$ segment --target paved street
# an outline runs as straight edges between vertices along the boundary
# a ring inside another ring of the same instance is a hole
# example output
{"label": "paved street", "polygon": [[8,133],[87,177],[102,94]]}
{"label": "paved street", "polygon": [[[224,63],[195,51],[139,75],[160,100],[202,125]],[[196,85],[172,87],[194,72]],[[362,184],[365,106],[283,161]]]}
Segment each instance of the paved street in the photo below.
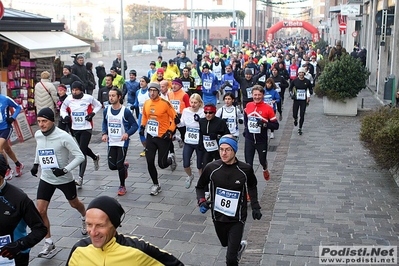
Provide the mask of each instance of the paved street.
{"label": "paved street", "polygon": [[[244,236],[249,244],[240,264],[245,265],[318,265],[318,250],[320,245],[399,245],[398,236],[399,227],[398,188],[389,173],[378,168],[369,154],[359,141],[360,122],[368,110],[359,111],[358,117],[324,116],[321,98],[313,98],[306,113],[302,136],[298,136],[292,120],[291,99],[286,99],[283,112],[284,118],[275,134],[276,138],[270,141],[268,156],[271,180],[267,182],[263,179],[261,166],[255,165],[259,183],[258,189],[263,216],[260,221],[253,221],[250,212]],[[173,173],[169,169],[159,170],[162,193],[155,197],[149,195],[151,183],[145,159],[139,157],[142,147],[136,133],[132,138],[127,157],[130,164],[129,176],[126,182],[128,193],[120,198],[116,194],[119,183],[117,173],[109,170],[106,161],[106,143],[102,143],[100,131],[102,116],[96,115],[95,128],[90,148],[101,155],[100,171],[94,171],[93,164],[89,158],[83,188],[77,192],[86,206],[94,198],[100,195],[106,195],[118,198],[127,213],[118,231],[125,234],[138,236],[172,253],[187,265],[216,266],[224,265],[226,249],[221,247],[214,231],[210,213],[201,214],[197,208],[194,185],[189,189],[184,188],[185,173],[182,167],[182,150],[175,144],[178,167]],[[56,191],[49,208],[52,238],[60,252],[50,259],[36,257],[43,245],[43,241],[31,251],[31,265],[64,265],[73,244],[81,238],[79,213],[71,208],[60,191]],[[39,179],[30,175],[29,170],[33,164],[35,139],[12,146],[20,161],[26,164],[23,177],[12,179],[11,183],[23,189],[34,200]],[[146,75],[150,61],[157,59],[157,52],[148,55],[126,56],[128,67],[127,74],[132,67],[137,70],[139,76]],[[363,97],[365,108],[376,108],[379,104],[372,92],[367,89],[359,94],[359,106]],[[88,59],[96,66],[98,60],[103,60],[108,71],[114,58]],[[175,51],[164,52],[164,61],[175,57]],[[243,160],[243,141],[239,145],[238,158]],[[193,184],[199,180],[197,173]]]}

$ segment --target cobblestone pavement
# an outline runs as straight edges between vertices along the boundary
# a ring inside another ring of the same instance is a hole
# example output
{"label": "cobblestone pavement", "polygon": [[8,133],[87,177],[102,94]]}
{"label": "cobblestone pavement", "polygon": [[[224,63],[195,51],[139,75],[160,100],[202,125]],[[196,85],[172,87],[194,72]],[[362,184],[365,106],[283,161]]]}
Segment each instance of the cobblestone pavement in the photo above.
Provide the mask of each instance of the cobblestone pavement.
{"label": "cobblestone pavement", "polygon": [[[302,136],[298,136],[292,120],[291,99],[286,99],[283,112],[284,119],[269,146],[268,160],[271,171],[271,180],[267,182],[262,178],[262,170],[257,163],[255,167],[259,182],[258,188],[263,215],[261,221],[253,221],[250,212],[244,234],[249,244],[241,262],[242,265],[318,265],[318,245],[398,245],[398,189],[390,174],[379,169],[359,140],[360,121],[368,109],[361,110],[357,117],[345,117],[327,116],[323,114],[322,100],[314,97],[308,107]],[[119,199],[127,214],[118,232],[138,236],[172,253],[188,265],[220,266],[225,264],[224,260],[226,249],[221,247],[215,233],[209,213],[202,215],[196,205],[194,185],[189,189],[184,188],[185,173],[182,167],[182,150],[175,144],[178,166],[174,173],[168,169],[159,171],[162,192],[157,196],[149,196],[151,183],[145,160],[138,155],[143,150],[137,134],[133,135],[126,160],[130,163],[126,196],[117,197],[118,180],[117,173],[108,169],[106,158],[106,144],[101,142],[101,115],[96,115],[94,132],[90,146],[94,152],[101,155],[100,171],[94,171],[92,162],[89,160],[83,187],[77,194],[86,206],[94,198],[100,195],[107,195]],[[31,265],[64,265],[73,244],[81,238],[79,213],[71,208],[60,191],[56,192],[50,204],[49,215],[53,240],[60,251],[52,259],[36,258],[44,241],[31,250]],[[25,164],[23,177],[11,179],[11,183],[23,189],[32,199],[36,198],[38,178],[30,176],[29,170],[33,163],[35,140],[31,139],[23,143],[14,144],[13,148],[21,162]],[[157,53],[126,58],[130,70],[134,66],[140,76],[147,72],[149,61],[156,59]],[[376,108],[380,104],[371,91],[366,89],[359,94],[359,105],[364,98],[364,108]],[[114,58],[90,59],[96,65],[96,60],[104,60],[107,70]],[[243,160],[243,141],[239,145],[238,158]],[[164,58],[168,60],[176,54],[172,51],[167,51]],[[199,179],[196,173],[194,183]]]}

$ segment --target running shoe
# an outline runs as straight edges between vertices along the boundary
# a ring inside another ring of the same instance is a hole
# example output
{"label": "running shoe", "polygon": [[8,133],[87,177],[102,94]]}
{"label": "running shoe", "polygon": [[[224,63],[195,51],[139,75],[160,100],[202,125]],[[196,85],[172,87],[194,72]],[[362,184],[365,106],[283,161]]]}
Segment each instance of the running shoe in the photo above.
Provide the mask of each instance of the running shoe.
{"label": "running shoe", "polygon": [[294,126],[297,126],[298,124],[298,123],[297,119],[294,119]]}
{"label": "running shoe", "polygon": [[160,186],[158,185],[152,185],[151,188],[150,195],[155,196],[157,195],[162,191]]}
{"label": "running shoe", "polygon": [[83,188],[82,187],[83,181],[83,177],[80,177],[79,175],[79,177],[75,179],[75,184],[78,188],[79,189]]}
{"label": "running shoe", "polygon": [[270,137],[270,139],[274,139],[274,134],[275,133],[271,132]]}
{"label": "running shoe", "polygon": [[301,128],[299,128],[298,131],[298,135],[302,135],[302,133],[303,133]]}
{"label": "running shoe", "polygon": [[98,154],[96,154],[97,159],[95,160],[93,160],[94,166],[94,170],[97,171],[98,171],[100,166],[99,167],[100,155]]}
{"label": "running shoe", "polygon": [[217,104],[220,104],[220,100],[217,100]]}
{"label": "running shoe", "polygon": [[184,144],[183,140],[181,139],[178,140],[179,148],[183,148]]}
{"label": "running shoe", "polygon": [[188,189],[189,189],[194,178],[194,177],[193,173],[191,176],[187,176],[185,182],[185,188]]}
{"label": "running shoe", "polygon": [[81,231],[82,235],[87,235],[87,231],[85,219],[82,219],[82,226]]}
{"label": "running shoe", "polygon": [[56,251],[56,248],[54,244],[52,243],[48,243],[46,241],[42,250],[38,255],[38,257],[46,257]]}
{"label": "running shoe", "polygon": [[283,117],[282,113],[279,113],[279,121],[282,121],[283,119]]}
{"label": "running shoe", "polygon": [[22,171],[24,168],[24,164],[20,163],[20,164],[19,168],[17,165],[15,169],[16,175],[14,176],[18,177],[22,176]]}
{"label": "running shoe", "polygon": [[127,179],[128,175],[128,173],[129,163],[127,162],[124,163],[125,175],[125,179]]}
{"label": "running shoe", "polygon": [[140,157],[145,157],[146,153],[145,149],[140,153]]}
{"label": "running shoe", "polygon": [[126,194],[127,191],[125,186],[119,186],[118,191],[118,196],[122,196]]}
{"label": "running shoe", "polygon": [[176,169],[177,165],[176,161],[175,154],[171,153],[170,155],[171,161],[172,161],[170,166],[172,171],[174,171]]}
{"label": "running shoe", "polygon": [[13,177],[13,173],[14,173],[12,169],[10,168],[8,169],[7,170],[5,175],[5,179],[7,180],[11,180]]}
{"label": "running shoe", "polygon": [[242,257],[242,255],[245,250],[247,246],[247,241],[243,240],[242,242],[241,240],[240,247],[240,248],[237,255],[238,262],[240,262],[240,261]]}
{"label": "running shoe", "polygon": [[270,180],[270,174],[268,169],[264,170],[263,171],[263,175],[265,180],[268,181]]}

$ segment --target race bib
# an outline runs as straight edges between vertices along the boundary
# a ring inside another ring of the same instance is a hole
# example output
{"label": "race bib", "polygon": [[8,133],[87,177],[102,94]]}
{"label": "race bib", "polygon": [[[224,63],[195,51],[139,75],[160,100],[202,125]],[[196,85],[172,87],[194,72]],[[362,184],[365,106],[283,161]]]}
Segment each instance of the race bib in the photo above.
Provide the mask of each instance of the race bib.
{"label": "race bib", "polygon": [[180,101],[178,100],[170,100],[170,104],[171,103],[173,107],[177,114],[178,113],[179,115],[180,111]]}
{"label": "race bib", "polygon": [[261,129],[257,124],[257,118],[255,117],[248,117],[248,122],[247,124],[248,130],[250,133],[257,134],[261,133]]}
{"label": "race bib", "polygon": [[296,99],[299,100],[306,100],[306,90],[300,89],[301,90],[297,89],[296,96],[297,94]]}
{"label": "race bib", "polygon": [[222,75],[221,72],[216,72],[214,73],[215,75],[218,79],[219,80],[220,80]]}
{"label": "race bib", "polygon": [[193,128],[188,128],[186,129],[185,138],[185,143],[189,144],[193,144],[195,145],[199,143],[199,129]]}
{"label": "race bib", "polygon": [[147,133],[154,137],[157,137],[158,136],[159,124],[157,121],[153,120],[148,120],[147,125]]}
{"label": "race bib", "polygon": [[72,112],[73,121],[72,119],[73,124],[78,125],[85,125],[86,121],[85,120],[86,112]]}
{"label": "race bib", "polygon": [[59,165],[55,153],[54,149],[40,149],[42,150],[38,150],[39,161],[42,169],[45,170],[43,169],[59,168]]}
{"label": "race bib", "polygon": [[276,87],[276,92],[281,92],[280,82],[277,82],[275,83],[277,88]]}
{"label": "race bib", "polygon": [[210,137],[204,135],[203,138],[203,143],[205,148],[207,152],[217,151],[218,149],[218,147],[217,140],[210,140]]}
{"label": "race bib", "polygon": [[186,92],[189,90],[190,86],[190,82],[184,81],[182,82],[183,86],[183,90]]}
{"label": "race bib", "polygon": [[264,75],[257,80],[260,82],[265,82],[266,80],[266,76]]}
{"label": "race bib", "polygon": [[233,129],[234,130],[235,130],[236,122],[235,124],[235,119],[233,118],[228,118],[227,120],[227,124],[228,128],[230,131],[231,134]]}
{"label": "race bib", "polygon": [[179,66],[179,69],[183,70],[185,68],[186,64],[187,63],[181,62]]}
{"label": "race bib", "polygon": [[214,205],[214,210],[219,212],[227,216],[234,217],[235,217],[239,200],[240,196],[240,192],[236,191],[229,190],[222,188],[217,187],[216,189]]}
{"label": "race bib", "polygon": [[212,85],[212,81],[210,80],[204,80],[203,83],[203,87],[206,89],[211,89]]}
{"label": "race bib", "polygon": [[247,98],[252,98],[252,87],[246,89],[247,93]]}
{"label": "race bib", "polygon": [[267,96],[271,96],[269,95],[266,96],[264,96],[264,102],[270,106],[273,107],[272,98]]}
{"label": "race bib", "polygon": [[69,95],[71,94],[71,86],[69,85],[65,85],[67,89],[66,94]]}
{"label": "race bib", "polygon": [[196,86],[202,85],[201,84],[201,78],[199,77],[195,77],[195,82]]}
{"label": "race bib", "polygon": [[114,138],[121,138],[122,136],[122,125],[119,123],[108,123],[108,129],[109,137]]}

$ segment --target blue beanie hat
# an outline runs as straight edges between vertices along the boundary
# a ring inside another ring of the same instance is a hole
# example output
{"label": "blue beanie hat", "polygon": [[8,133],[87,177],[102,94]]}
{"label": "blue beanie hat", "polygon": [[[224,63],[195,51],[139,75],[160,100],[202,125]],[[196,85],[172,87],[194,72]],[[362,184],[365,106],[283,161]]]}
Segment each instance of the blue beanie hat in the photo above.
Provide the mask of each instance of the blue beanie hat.
{"label": "blue beanie hat", "polygon": [[219,141],[219,147],[222,144],[227,144],[231,146],[235,153],[237,152],[238,148],[238,144],[236,140],[232,138],[223,136]]}

